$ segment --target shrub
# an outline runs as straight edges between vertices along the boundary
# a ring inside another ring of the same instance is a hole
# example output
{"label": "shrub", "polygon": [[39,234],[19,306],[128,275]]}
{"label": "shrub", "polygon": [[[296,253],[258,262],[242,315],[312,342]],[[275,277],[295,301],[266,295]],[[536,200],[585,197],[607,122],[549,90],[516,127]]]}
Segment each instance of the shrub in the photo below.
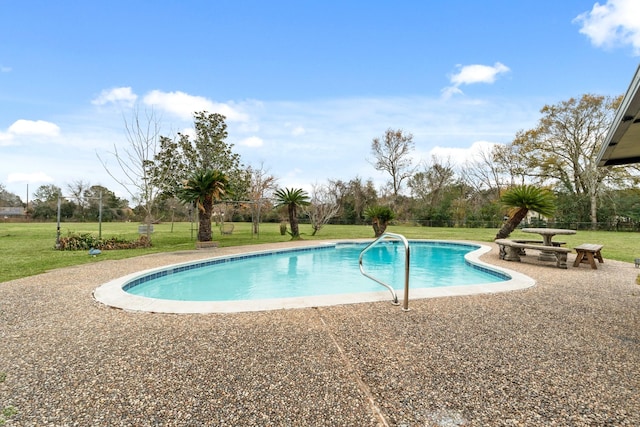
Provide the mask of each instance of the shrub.
{"label": "shrub", "polygon": [[366,208],[364,212],[365,218],[371,220],[375,235],[375,237],[380,237],[385,231],[389,223],[394,219],[395,215],[393,211],[389,207],[385,206],[372,206]]}
{"label": "shrub", "polygon": [[60,244],[59,249],[71,251],[76,250],[88,250],[92,248],[103,250],[130,249],[151,247],[151,243],[147,236],[143,235],[136,240],[131,241],[117,237],[113,237],[106,239],[100,239],[88,233],[78,234],[71,233],[66,237],[60,238]]}

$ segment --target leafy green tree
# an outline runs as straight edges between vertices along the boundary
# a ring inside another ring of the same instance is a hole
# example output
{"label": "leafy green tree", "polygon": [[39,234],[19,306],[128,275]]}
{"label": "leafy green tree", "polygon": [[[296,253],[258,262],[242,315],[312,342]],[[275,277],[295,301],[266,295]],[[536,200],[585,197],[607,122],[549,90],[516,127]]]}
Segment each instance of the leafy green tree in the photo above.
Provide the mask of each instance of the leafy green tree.
{"label": "leafy green tree", "polygon": [[599,223],[606,222],[609,229],[630,229],[630,227],[636,227],[640,222],[640,189],[636,188],[630,188],[619,190],[610,190],[605,193],[605,196],[599,205],[598,213]]}
{"label": "leafy green tree", "polygon": [[205,242],[212,240],[212,233],[211,220],[214,202],[219,200],[227,194],[228,179],[222,172],[215,170],[198,170],[189,177],[182,188],[178,192],[177,197],[184,202],[193,204],[198,208],[199,214],[199,220],[198,241]]}
{"label": "leafy green tree", "polygon": [[342,222],[346,224],[362,224],[364,216],[363,212],[366,206],[376,204],[378,200],[378,196],[373,181],[369,179],[364,183],[361,177],[356,177],[347,182],[340,180],[329,180],[328,184],[329,190],[332,195],[338,202],[340,206],[341,218]]}
{"label": "leafy green tree", "polygon": [[476,226],[482,226],[494,228],[498,224],[502,222],[503,215],[499,200],[494,200],[494,195],[493,190],[488,190],[478,193],[474,193],[470,201],[472,207],[466,218],[468,224]]}
{"label": "leafy green tree", "polygon": [[559,191],[565,192],[578,196],[586,195],[590,201],[590,218],[594,228],[597,223],[597,203],[606,181],[614,176],[627,173],[624,167],[610,168],[597,167],[596,159],[600,148],[606,136],[622,97],[615,98],[586,94],[579,99],[573,98],[554,105],[546,105],[541,109],[542,117],[536,127],[530,130],[518,132],[513,143],[524,160],[527,174],[543,183],[552,183],[558,186]]}
{"label": "leafy green tree", "polygon": [[388,225],[394,218],[395,216],[394,212],[389,207],[385,206],[372,206],[366,208],[364,212],[365,217],[372,222],[372,226],[374,230],[375,236],[376,238],[381,236],[385,232]]}
{"label": "leafy green tree", "polygon": [[173,195],[182,187],[182,183],[196,171],[215,170],[225,175],[229,179],[228,186],[229,192],[240,198],[245,197],[252,175],[242,168],[239,155],[233,152],[233,145],[226,142],[228,134],[224,116],[217,113],[202,112],[194,113],[195,138],[191,138],[185,134],[179,133],[176,140],[166,137],[160,137],[160,149],[150,166],[154,179],[158,178],[164,196],[169,197]]}
{"label": "leafy green tree", "polygon": [[308,194],[303,189],[284,188],[286,189],[279,189],[274,193],[276,201],[276,207],[285,206],[287,207],[288,214],[291,231],[292,240],[300,238],[297,213],[298,208],[304,206],[308,206],[310,203]]}
{"label": "leafy green tree", "polygon": [[[50,184],[51,185],[43,185],[37,188],[33,195],[34,199],[31,203],[33,208],[32,217],[36,219],[47,220],[55,219],[57,216],[57,209],[58,199],[62,197],[62,189],[54,185]],[[65,199],[61,200],[61,217],[67,219],[72,218],[77,205]]]}
{"label": "leafy green tree", "polygon": [[7,207],[20,207],[24,206],[21,198],[17,195],[6,190],[5,184],[0,184],[0,206]]}
{"label": "leafy green tree", "polygon": [[552,217],[556,208],[554,195],[550,190],[532,185],[522,185],[511,188],[501,195],[501,201],[502,205],[510,210],[509,218],[505,222],[495,237],[495,239],[507,238],[526,216],[529,211],[534,211],[546,217]]}
{"label": "leafy green tree", "polygon": [[181,139],[187,138],[179,133],[177,139],[173,139],[169,137],[160,135],[158,139],[159,145],[157,152],[152,159],[145,163],[146,173],[150,176],[150,181],[158,190],[159,195],[158,200],[169,199],[167,198],[176,197],[177,193],[182,187],[189,174],[185,166],[178,142]]}
{"label": "leafy green tree", "polygon": [[87,206],[85,212],[86,216],[92,220],[97,220],[100,215],[100,203],[102,203],[102,221],[106,222],[125,219],[125,210],[128,206],[128,201],[117,197],[114,192],[103,186],[98,185],[94,185],[84,191],[82,199],[86,200]]}
{"label": "leafy green tree", "polygon": [[614,192],[615,197],[613,201],[615,208],[615,214],[618,216],[630,218],[636,221],[640,220],[640,189],[636,188],[631,188],[629,189],[621,190]]}
{"label": "leafy green tree", "polygon": [[[577,195],[564,191],[555,191],[556,201],[556,209],[555,216],[559,219],[562,224],[561,228],[567,228],[569,223],[590,223],[590,203],[588,195],[584,194]],[[599,218],[599,220],[603,220],[606,218]],[[600,207],[597,211],[601,212]],[[598,206],[602,206],[601,202]]]}

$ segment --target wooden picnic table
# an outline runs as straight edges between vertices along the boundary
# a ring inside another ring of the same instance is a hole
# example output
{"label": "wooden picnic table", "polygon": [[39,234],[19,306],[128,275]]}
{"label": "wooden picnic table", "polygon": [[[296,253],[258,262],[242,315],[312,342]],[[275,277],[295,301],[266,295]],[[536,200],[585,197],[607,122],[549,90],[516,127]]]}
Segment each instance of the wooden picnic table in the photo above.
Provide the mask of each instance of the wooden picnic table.
{"label": "wooden picnic table", "polygon": [[[568,229],[544,228],[523,228],[522,231],[526,233],[530,233],[537,234],[541,235],[543,239],[543,246],[553,246],[552,238],[556,235],[571,235],[576,234],[576,230]],[[554,261],[556,258],[555,253],[547,251],[541,250],[538,259],[542,261]]]}
{"label": "wooden picnic table", "polygon": [[574,264],[574,267],[578,267],[581,262],[585,262],[589,263],[592,269],[598,269],[595,261],[597,259],[600,263],[604,263],[601,253],[601,249],[603,248],[603,245],[597,244],[591,244],[585,243],[573,248],[576,250],[577,254]]}

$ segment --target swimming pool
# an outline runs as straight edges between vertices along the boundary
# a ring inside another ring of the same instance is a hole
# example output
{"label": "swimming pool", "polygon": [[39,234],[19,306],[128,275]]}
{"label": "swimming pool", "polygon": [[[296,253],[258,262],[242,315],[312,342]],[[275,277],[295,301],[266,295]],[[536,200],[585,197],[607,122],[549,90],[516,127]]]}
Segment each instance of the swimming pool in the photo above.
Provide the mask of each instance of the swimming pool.
{"label": "swimming pool", "polygon": [[[347,242],[310,243],[310,247],[255,252],[175,265],[132,274],[102,285],[93,293],[96,300],[112,306],[132,310],[178,313],[231,312],[342,304],[358,302],[389,300],[391,295],[383,287],[361,275],[357,262],[360,251],[365,247],[365,243]],[[533,281],[514,276],[514,272],[502,270],[480,262],[476,257],[491,249],[485,246],[455,242],[427,241],[411,241],[411,271],[410,298],[418,298],[486,292],[495,292],[531,286]],[[364,262],[369,270],[399,290],[403,286],[404,264],[396,258],[404,256],[404,249],[390,241],[367,253]],[[200,285],[193,285],[200,279],[204,279]],[[435,255],[443,249],[443,254]]]}

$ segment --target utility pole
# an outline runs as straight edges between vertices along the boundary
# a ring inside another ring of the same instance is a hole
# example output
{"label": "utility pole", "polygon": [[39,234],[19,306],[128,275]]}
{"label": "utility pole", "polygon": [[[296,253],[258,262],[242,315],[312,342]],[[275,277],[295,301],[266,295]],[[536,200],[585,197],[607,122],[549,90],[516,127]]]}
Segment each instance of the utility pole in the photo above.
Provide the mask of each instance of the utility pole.
{"label": "utility pole", "polygon": [[99,196],[99,240],[103,239],[102,238],[102,216],[103,206],[102,195],[102,191],[100,191]]}
{"label": "utility pole", "polygon": [[55,248],[60,250],[60,231],[61,211],[61,198],[62,197],[58,196],[57,207],[57,231]]}

